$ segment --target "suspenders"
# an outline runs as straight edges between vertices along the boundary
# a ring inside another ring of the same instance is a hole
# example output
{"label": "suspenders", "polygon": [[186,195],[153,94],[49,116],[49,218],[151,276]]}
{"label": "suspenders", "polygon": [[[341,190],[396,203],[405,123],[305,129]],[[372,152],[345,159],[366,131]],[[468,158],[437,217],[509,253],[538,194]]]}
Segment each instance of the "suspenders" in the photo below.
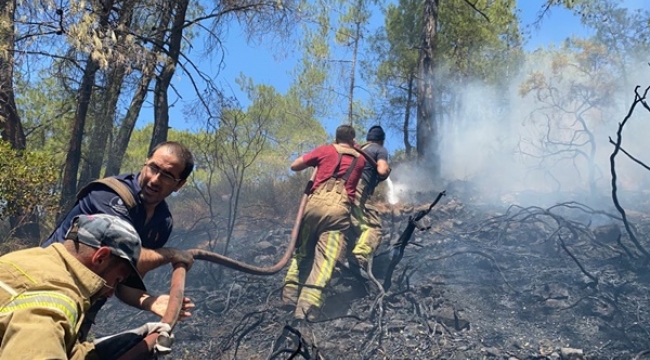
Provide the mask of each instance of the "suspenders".
{"label": "suspenders", "polygon": [[[345,186],[355,167],[358,160],[359,154],[355,151],[349,148],[344,147],[336,144],[333,144],[338,153],[338,159],[337,164],[332,174],[328,180],[322,185],[326,191],[332,191],[336,186],[338,194],[339,193],[345,190]],[[345,155],[354,157],[350,165],[345,173],[341,176],[338,175],[341,163],[342,157]]]}

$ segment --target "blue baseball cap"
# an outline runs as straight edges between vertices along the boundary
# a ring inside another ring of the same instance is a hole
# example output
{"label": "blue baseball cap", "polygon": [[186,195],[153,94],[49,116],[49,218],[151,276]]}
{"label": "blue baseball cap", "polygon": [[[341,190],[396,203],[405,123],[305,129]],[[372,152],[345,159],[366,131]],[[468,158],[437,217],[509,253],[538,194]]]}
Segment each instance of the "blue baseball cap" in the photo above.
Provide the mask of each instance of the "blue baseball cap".
{"label": "blue baseball cap", "polygon": [[381,141],[385,140],[385,133],[382,127],[378,125],[375,125],[370,128],[367,134],[366,140],[369,141]]}
{"label": "blue baseball cap", "polygon": [[86,245],[96,248],[103,247],[107,247],[111,250],[111,254],[127,261],[131,266],[131,275],[120,284],[147,291],[141,277],[137,270],[137,263],[139,259],[141,250],[141,240],[137,232],[130,223],[116,216],[105,214],[94,214],[92,215],[79,215],[73,218],[72,225],[65,238],[77,241]]}

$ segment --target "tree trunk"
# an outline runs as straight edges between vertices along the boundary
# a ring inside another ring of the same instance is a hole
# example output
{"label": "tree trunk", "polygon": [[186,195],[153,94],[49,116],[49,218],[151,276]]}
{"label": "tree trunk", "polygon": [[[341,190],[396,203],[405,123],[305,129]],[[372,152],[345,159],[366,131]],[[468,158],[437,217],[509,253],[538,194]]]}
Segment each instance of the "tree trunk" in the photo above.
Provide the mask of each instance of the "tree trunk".
{"label": "tree trunk", "polygon": [[[89,55],[87,59],[86,65],[77,97],[77,106],[65,161],[61,197],[59,203],[59,208],[58,221],[70,209],[75,200],[75,196],[78,190],[77,185],[77,180],[82,150],[82,143],[85,123],[95,80],[96,73],[99,68],[98,63]],[[114,1],[108,0],[103,4],[99,21],[100,27],[105,27],[108,22],[110,12],[113,5]]]}
{"label": "tree trunk", "polygon": [[99,68],[98,64],[88,55],[88,58],[81,85],[78,91],[78,101],[66,156],[62,184],[62,191],[59,203],[59,216],[65,213],[69,210],[75,199],[74,198],[77,191],[77,179],[79,166],[81,158],[82,143],[84,128],[96,72]]}
{"label": "tree trunk", "polygon": [[[110,69],[107,75],[105,90],[101,92],[99,111],[93,118],[93,126],[90,135],[88,149],[92,149],[86,157],[86,166],[82,169],[77,188],[80,188],[91,181],[99,178],[104,160],[104,155],[106,151],[109,137],[112,132],[116,109],[125,75],[125,68],[121,65],[116,65]],[[110,153],[108,157],[112,157]]]}
{"label": "tree trunk", "polygon": [[407,157],[410,157],[412,152],[413,147],[410,141],[410,121],[412,108],[413,104],[415,80],[414,76],[410,76],[408,83],[407,91],[407,95],[404,120],[403,127],[403,140],[405,147],[405,153]]}
{"label": "tree trunk", "polygon": [[417,149],[418,159],[422,165],[431,170],[433,178],[440,178],[439,127],[436,123],[434,84],[434,58],[436,47],[435,39],[438,16],[439,0],[425,0],[424,9],[424,22],[421,38],[421,44],[419,52],[418,77],[417,85],[418,89],[417,110]]}
{"label": "tree trunk", "polygon": [[350,77],[349,95],[348,114],[348,124],[352,126],[354,125],[354,95],[356,67],[358,54],[358,49],[360,40],[361,24],[358,22],[356,22],[355,27],[355,32],[353,40],[353,57],[351,62]]}
{"label": "tree trunk", "polygon": [[[104,162],[104,156],[107,150],[108,141],[113,131],[114,118],[117,112],[117,105],[126,74],[126,68],[124,64],[116,63],[106,72],[105,88],[99,95],[100,100],[99,113],[94,116],[89,145],[88,148],[95,150],[89,152],[86,158],[86,165],[82,170],[77,187],[80,188],[93,180],[100,178],[102,166]],[[119,11],[119,23],[118,28],[122,26],[128,28],[132,26],[133,11],[136,1],[126,1]],[[126,35],[122,34],[118,34],[117,48],[125,46]],[[108,158],[112,158],[112,153],[108,152]]]}
{"label": "tree trunk", "polygon": [[183,27],[188,4],[188,0],[177,0],[175,3],[175,10],[174,17],[170,33],[168,53],[165,63],[159,75],[156,80],[154,91],[154,127],[149,151],[158,144],[167,140],[167,136],[169,127],[168,94],[169,87],[177,65],[181,49]]}
{"label": "tree trunk", "polygon": [[0,49],[6,49],[6,51],[0,51],[0,123],[2,124],[1,135],[2,139],[8,141],[14,149],[24,150],[26,146],[26,141],[24,132],[17,109],[13,89],[14,59],[14,45],[15,38],[14,19],[16,4],[16,0],[0,0]]}
{"label": "tree trunk", "polygon": [[107,160],[107,164],[105,172],[105,176],[118,175],[120,172],[122,162],[138,117],[147,94],[148,88],[153,76],[153,68],[142,74],[137,88],[134,94],[128,110],[119,128],[118,134],[111,148],[110,155]]}
{"label": "tree trunk", "polygon": [[[120,125],[117,137],[112,145],[105,172],[105,176],[118,175],[121,170],[121,166],[133,131],[145,99],[148,93],[150,83],[154,76],[155,72],[156,60],[160,53],[160,49],[164,48],[165,31],[158,31],[156,37],[151,41],[154,45],[147,55],[147,60],[142,68],[141,75],[138,85],[132,99],[126,115]],[[161,18],[157,27],[159,29],[166,29],[169,25],[171,18],[170,2],[166,1],[161,4]]]}
{"label": "tree trunk", "polygon": [[[26,138],[15,101],[13,81],[14,71],[15,28],[14,21],[16,6],[16,0],[0,0],[0,49],[7,49],[0,52],[0,125],[0,138],[8,142],[13,149],[19,150],[19,155],[26,147]],[[13,208],[14,210],[9,218],[10,227],[13,232],[14,237],[24,240],[38,242],[40,239],[39,218],[37,213],[18,207],[14,204],[6,204],[8,208]]]}

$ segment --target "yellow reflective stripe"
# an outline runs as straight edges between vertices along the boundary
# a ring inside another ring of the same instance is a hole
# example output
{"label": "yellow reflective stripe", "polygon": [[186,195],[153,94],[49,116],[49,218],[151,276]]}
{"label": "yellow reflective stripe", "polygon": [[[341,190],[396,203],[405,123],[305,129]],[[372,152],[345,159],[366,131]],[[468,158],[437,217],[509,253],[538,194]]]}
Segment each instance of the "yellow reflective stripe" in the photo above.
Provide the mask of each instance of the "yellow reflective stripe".
{"label": "yellow reflective stripe", "polygon": [[294,256],[291,260],[290,265],[284,280],[285,284],[284,286],[290,288],[298,288],[299,274],[299,268],[298,264],[299,260]]}
{"label": "yellow reflective stripe", "polygon": [[368,227],[366,227],[362,232],[362,233],[357,242],[359,244],[366,244],[367,240],[368,237],[370,232]]}
{"label": "yellow reflective stripe", "polygon": [[13,296],[17,295],[17,293],[13,288],[1,281],[0,282],[0,288],[1,288]]}
{"label": "yellow reflective stripe", "polygon": [[323,264],[321,266],[321,270],[317,278],[315,285],[320,287],[324,287],[332,272],[338,256],[339,250],[339,231],[331,231],[327,238]]}
{"label": "yellow reflective stripe", "polygon": [[78,316],[77,305],[72,299],[62,294],[50,291],[43,291],[39,292],[27,292],[14,296],[8,304],[0,308],[0,315],[5,315],[17,310],[22,310],[34,308],[43,308],[53,310],[62,313],[66,318],[69,323],[73,326],[77,324]]}
{"label": "yellow reflective stripe", "polygon": [[330,278],[340,251],[340,237],[341,233],[338,231],[330,231],[325,242],[325,252],[323,262],[321,265],[316,281],[312,286],[303,288],[300,298],[312,305],[320,307],[323,303],[322,290]]}
{"label": "yellow reflective stripe", "polygon": [[0,261],[0,264],[5,264],[9,265],[13,267],[24,276],[33,283],[36,283],[36,281],[32,278],[20,268],[18,266],[11,262],[3,260],[4,261]]}
{"label": "yellow reflective stripe", "polygon": [[303,290],[300,295],[300,300],[306,302],[310,305],[313,305],[319,307],[321,306],[323,302],[320,295],[323,292],[320,290],[308,291],[313,289],[303,289]]}

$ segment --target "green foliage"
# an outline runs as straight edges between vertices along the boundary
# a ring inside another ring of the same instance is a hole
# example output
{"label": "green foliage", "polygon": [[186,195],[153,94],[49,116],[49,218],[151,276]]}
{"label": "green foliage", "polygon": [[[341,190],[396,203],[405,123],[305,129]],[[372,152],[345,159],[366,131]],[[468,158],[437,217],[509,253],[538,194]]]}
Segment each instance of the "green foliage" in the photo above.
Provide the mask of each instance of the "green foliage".
{"label": "green foliage", "polygon": [[178,140],[189,146],[195,156],[196,169],[182,191],[183,205],[173,199],[175,208],[182,208],[192,212],[191,216],[180,215],[179,223],[187,224],[191,229],[209,233],[211,238],[224,240],[223,251],[227,252],[229,243],[236,228],[246,224],[245,218],[277,218],[277,209],[291,209],[292,200],[297,203],[301,189],[293,190],[294,198],[287,192],[293,181],[287,170],[290,160],[326,140],[326,133],[322,126],[313,116],[314,110],[296,87],[292,87],[286,95],[279,94],[273,87],[254,84],[252,80],[242,76],[237,81],[252,103],[245,110],[229,99],[219,98],[210,99],[211,114],[202,113],[199,108],[193,116],[207,120],[199,131],[180,134]]}
{"label": "green foliage", "polygon": [[406,154],[404,150],[402,149],[396,151],[391,155],[390,160],[391,167],[394,168],[398,165],[402,163],[405,163],[410,162],[415,160],[415,158],[411,155]]}
{"label": "green foliage", "polygon": [[416,73],[418,62],[418,49],[423,20],[420,15],[423,11],[423,2],[415,0],[400,0],[398,5],[393,4],[389,4],[385,12],[385,33],[379,33],[375,39],[375,50],[378,54],[387,55],[380,64],[377,73],[378,78],[387,82],[400,80],[405,81],[411,76]]}
{"label": "green foliage", "polygon": [[43,70],[43,78],[35,83],[28,83],[20,74],[16,74],[16,100],[18,108],[21,109],[21,119],[26,133],[28,149],[42,151],[50,155],[50,161],[61,166],[64,162],[69,134],[70,125],[74,116],[75,108],[75,93],[66,90],[60,79],[47,77]]}
{"label": "green foliage", "polygon": [[286,95],[279,94],[273,87],[262,85],[254,85],[251,79],[241,77],[240,82],[242,89],[246,91],[252,103],[247,112],[250,119],[264,119],[264,135],[266,139],[260,157],[260,165],[255,172],[258,178],[266,174],[270,177],[281,177],[285,174],[289,159],[301,155],[317,145],[326,142],[327,135],[322,125],[314,116],[314,111],[309,102],[303,102],[297,89],[293,86]]}
{"label": "green foliage", "polygon": [[[369,40],[372,55],[369,60],[362,62],[364,80],[372,82],[381,96],[374,99],[374,104],[380,120],[404,131],[404,125],[408,116],[414,120],[410,124],[415,124],[416,81],[417,77],[419,52],[422,24],[423,2],[419,0],[400,0],[398,4],[389,4],[384,12],[385,18],[384,22],[385,26]],[[411,127],[407,124],[406,132]]]}
{"label": "green foliage", "polygon": [[615,62],[612,58],[613,54],[603,45],[593,41],[574,39],[565,43],[558,49],[551,49],[544,52],[537,52],[534,56],[537,63],[549,63],[550,67],[546,69],[541,68],[531,73],[527,79],[520,85],[520,95],[525,96],[531,94],[541,103],[559,109],[574,109],[581,112],[588,108],[598,107],[602,108],[613,105],[614,94],[619,88],[620,69],[614,66]]}
{"label": "green foliage", "polygon": [[[514,77],[521,59],[521,40],[516,12],[516,0],[481,0],[472,2],[473,8],[466,0],[446,0],[440,2],[435,37],[434,63],[436,71],[432,80],[436,94],[429,94],[431,101],[436,102],[437,121],[444,121],[446,117],[453,119],[457,117],[455,112],[462,108],[461,100],[463,91],[474,82],[505,88]],[[424,2],[420,0],[400,0],[388,5],[385,10],[384,28],[371,38],[372,54],[369,61],[364,63],[365,78],[374,84],[381,95],[375,103],[378,112],[390,126],[403,132],[407,150],[411,145],[411,138],[415,131],[417,98],[426,94],[419,94],[416,85],[421,76],[419,66],[423,24]]]}
{"label": "green foliage", "polygon": [[329,17],[326,12],[326,7],[322,4],[316,3],[306,4],[305,12],[309,14],[314,20],[313,24],[303,23],[301,31],[302,37],[298,42],[298,47],[302,53],[300,61],[290,76],[295,79],[287,95],[294,98],[305,108],[310,110],[313,116],[324,118],[328,117],[335,99],[335,94],[330,89],[328,80],[332,66],[330,60],[332,53],[328,39],[331,26]]}
{"label": "green foliage", "polygon": [[139,129],[134,129],[132,134],[125,154],[122,162],[121,173],[129,173],[138,172],[142,167],[145,161],[148,151],[153,130],[153,123],[150,123]]}
{"label": "green foliage", "polygon": [[645,9],[633,11],[625,7],[625,4],[620,1],[610,0],[577,1],[573,11],[581,16],[582,24],[594,30],[596,34],[589,40],[606,48],[609,54],[607,60],[621,76],[624,88],[631,88],[637,84],[634,72],[635,68],[643,68],[644,73],[647,66],[647,55],[650,50],[650,11]]}
{"label": "green foliage", "polygon": [[19,209],[25,212],[31,212],[37,209],[39,214],[46,214],[56,206],[57,195],[54,191],[57,179],[57,166],[52,163],[50,154],[42,151],[28,151],[20,152],[12,148],[8,142],[0,140],[0,219],[5,220],[10,216],[19,215],[15,212]]}
{"label": "green foliage", "polygon": [[455,74],[452,78],[461,83],[466,79],[479,80],[493,84],[498,84],[500,80],[509,81],[508,74],[512,72],[512,67],[518,63],[518,51],[521,41],[516,12],[516,0],[480,0],[475,2],[475,6],[480,12],[471,7],[463,0],[450,0],[441,2],[439,19],[440,29],[437,35],[437,41],[438,63],[441,68],[448,68],[450,74]]}
{"label": "green foliage", "polygon": [[331,0],[305,2],[304,11],[307,21],[303,22],[299,44],[303,57],[295,72],[296,81],[293,87],[313,103],[311,105],[316,111],[314,115],[321,119],[330,119],[341,123],[365,126],[367,121],[375,116],[359,86],[359,64],[365,50],[364,43],[368,33],[368,28],[372,12],[378,1],[374,0],[357,0],[353,1]]}

